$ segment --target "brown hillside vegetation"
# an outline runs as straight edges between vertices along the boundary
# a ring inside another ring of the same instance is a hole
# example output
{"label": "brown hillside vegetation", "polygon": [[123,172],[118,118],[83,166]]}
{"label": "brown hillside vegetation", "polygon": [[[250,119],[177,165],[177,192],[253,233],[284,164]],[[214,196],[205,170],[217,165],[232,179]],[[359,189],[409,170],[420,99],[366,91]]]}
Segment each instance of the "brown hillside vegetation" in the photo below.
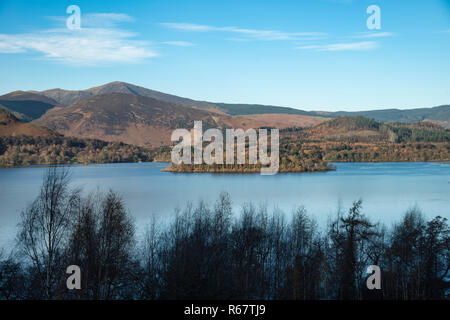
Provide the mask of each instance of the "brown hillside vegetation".
{"label": "brown hillside vegetation", "polygon": [[156,148],[151,150],[146,148],[120,143],[105,142],[100,140],[88,139],[68,138],[61,136],[44,137],[40,136],[10,136],[0,137],[0,167],[13,167],[33,165],[68,164],[112,163],[118,163],[125,162],[130,163],[135,162],[170,161],[169,149],[166,147]]}
{"label": "brown hillside vegetation", "polygon": [[284,152],[297,155],[300,159],[307,158],[314,154],[325,161],[339,161],[348,162],[361,161],[366,162],[389,161],[450,161],[450,131],[429,122],[415,123],[382,123],[362,117],[340,117],[310,128],[289,128],[281,130],[281,145],[286,149]]}
{"label": "brown hillside vegetation", "polygon": [[164,102],[177,104],[190,107],[195,107],[209,110],[218,111],[218,109],[211,103],[184,98],[168,94],[127,83],[118,81],[114,81],[103,85],[94,87],[84,90],[74,90],[54,89],[43,91],[40,93],[57,101],[61,105],[68,106],[82,99],[100,95],[115,93],[129,94],[134,95],[148,97],[159,100]]}
{"label": "brown hillside vegetation", "polygon": [[[430,123],[382,123],[362,117],[340,117],[329,121],[321,123],[310,128],[285,128],[280,131],[280,163],[279,172],[301,172],[324,171],[333,168],[328,166],[327,162],[384,162],[407,161],[450,161],[450,131]],[[165,171],[180,172],[259,172],[261,166],[248,164],[242,165],[187,165],[181,164],[179,165],[172,165]]]}
{"label": "brown hillside vegetation", "polygon": [[342,142],[346,141],[355,142],[383,142],[387,143],[412,142],[446,142],[450,141],[450,131],[430,122],[408,123],[395,123],[393,122],[383,123],[360,116],[356,117],[339,117],[329,121],[324,122],[310,128],[286,128],[280,133],[285,137],[289,137],[293,139],[312,141],[337,141]]}
{"label": "brown hillside vegetation", "polygon": [[6,100],[27,101],[37,101],[45,103],[52,105],[56,105],[59,103],[53,99],[44,95],[40,94],[37,92],[26,91],[22,91],[18,90],[19,91],[14,91],[4,95],[0,96],[0,100]]}
{"label": "brown hillside vegetation", "polygon": [[242,128],[246,129],[251,128],[255,128],[268,127],[282,129],[295,126],[300,127],[310,127],[320,123],[326,120],[325,118],[300,115],[284,114],[257,114],[253,115],[244,115],[223,117],[223,122],[229,126],[233,128]]}
{"label": "brown hillside vegetation", "polygon": [[49,128],[67,136],[98,139],[114,142],[122,142],[142,146],[153,147],[170,144],[171,133],[174,129],[181,128],[192,129],[195,121],[202,121],[204,130],[212,127],[221,129],[231,127],[240,128],[278,127],[283,128],[293,126],[301,127],[310,126],[321,121],[321,118],[297,115],[277,114],[238,116],[232,116],[166,102],[147,97],[121,93],[113,93],[94,96],[81,100],[67,107],[56,107],[50,110],[40,118],[33,122]]}
{"label": "brown hillside vegetation", "polygon": [[186,107],[157,100],[152,98],[127,94],[113,93],[83,99],[67,107],[57,108],[50,110],[34,123],[44,126],[68,136],[99,139],[107,141],[121,142],[143,146],[157,146],[170,143],[171,132],[177,128],[192,128],[195,120],[202,120],[205,127],[217,126],[222,124],[216,122],[212,113],[202,110]]}
{"label": "brown hillside vegetation", "polygon": [[[205,110],[221,114],[227,114],[231,116],[250,115],[284,114],[326,118],[333,118],[341,116],[361,116],[383,122],[394,122],[413,123],[423,121],[430,121],[448,128],[450,127],[450,105],[402,110],[398,109],[379,109],[375,110],[347,112],[343,111],[332,112],[322,111],[305,111],[292,106],[279,106],[259,104],[225,103],[196,100],[165,93],[124,82],[116,81],[82,90],[67,90],[59,88],[41,91],[18,91],[8,94],[14,103],[8,103],[14,107],[25,108],[30,112],[37,107],[39,111],[32,114],[27,114],[22,118],[19,113],[15,114],[20,118],[29,121],[39,118],[46,110],[55,105],[64,106],[72,105],[80,100],[100,95],[115,93],[128,94],[153,98],[168,103]],[[25,105],[16,103],[21,100],[26,101]],[[33,102],[31,107],[29,101]],[[6,106],[10,111],[12,109]],[[36,105],[39,101],[40,105]]]}
{"label": "brown hillside vegetation", "polygon": [[17,118],[23,121],[31,121],[38,118],[42,115],[48,110],[54,107],[57,103],[56,101],[39,93],[19,91],[15,91],[10,93],[0,96],[0,108],[5,109],[9,111],[14,114]]}
{"label": "brown hillside vegetation", "polygon": [[0,136],[17,136],[24,135],[36,137],[37,136],[57,136],[57,134],[49,129],[32,124],[28,123],[24,123],[18,120],[13,114],[6,110],[0,108]]}

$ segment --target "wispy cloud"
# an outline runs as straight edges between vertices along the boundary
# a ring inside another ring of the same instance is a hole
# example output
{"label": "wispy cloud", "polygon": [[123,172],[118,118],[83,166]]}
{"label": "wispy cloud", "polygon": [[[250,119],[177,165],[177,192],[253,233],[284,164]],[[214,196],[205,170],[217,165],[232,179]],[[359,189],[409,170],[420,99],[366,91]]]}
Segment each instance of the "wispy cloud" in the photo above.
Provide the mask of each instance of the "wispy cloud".
{"label": "wispy cloud", "polygon": [[217,27],[213,26],[196,24],[188,23],[162,23],[163,26],[173,29],[182,31],[199,32],[224,32],[238,34],[245,37],[250,38],[254,40],[266,41],[283,40],[301,40],[305,38],[314,38],[323,37],[327,34],[320,32],[288,32],[273,30],[266,30],[250,29],[234,27]]}
{"label": "wispy cloud", "polygon": [[48,30],[34,33],[10,35],[4,34],[0,34],[0,53],[12,53],[35,52],[42,53],[44,58],[72,64],[101,64],[113,62],[137,62],[143,59],[157,56],[157,53],[148,48],[148,43],[143,41],[131,40],[134,34],[118,30],[93,28],[83,28],[78,30],[58,29]]}
{"label": "wispy cloud", "polygon": [[[87,14],[82,13],[82,27],[99,28],[114,27],[121,23],[126,22],[132,22],[136,19],[126,14],[122,13],[85,13]],[[56,22],[65,24],[67,16],[49,16],[48,19],[56,21]]]}
{"label": "wispy cloud", "polygon": [[356,34],[358,35],[353,36],[353,38],[375,38],[392,37],[397,35],[397,34],[390,32],[364,32],[360,33]]}
{"label": "wispy cloud", "polygon": [[[135,40],[136,34],[111,27],[120,22],[133,21],[131,17],[125,14],[109,13],[96,13],[90,14],[82,15],[82,29],[70,30],[66,28],[60,28],[43,30],[31,33],[13,34],[0,34],[0,53],[27,53],[32,52],[41,54],[43,58],[70,64],[95,65],[109,63],[131,63],[138,62],[144,59],[154,57],[158,55],[155,51],[149,48],[150,43],[145,41]],[[58,20],[58,17],[53,17],[54,20]]]}
{"label": "wispy cloud", "polygon": [[126,14],[120,13],[92,13],[83,15],[83,19],[82,22],[84,27],[111,27],[116,25],[122,22],[130,22],[134,21],[134,18]]}
{"label": "wispy cloud", "polygon": [[164,44],[173,46],[186,47],[194,46],[194,44],[190,42],[184,41],[167,41],[162,43]]}
{"label": "wispy cloud", "polygon": [[363,42],[343,43],[338,43],[322,45],[316,45],[302,46],[295,48],[302,50],[325,51],[367,51],[375,49],[379,46],[375,41],[361,41]]}

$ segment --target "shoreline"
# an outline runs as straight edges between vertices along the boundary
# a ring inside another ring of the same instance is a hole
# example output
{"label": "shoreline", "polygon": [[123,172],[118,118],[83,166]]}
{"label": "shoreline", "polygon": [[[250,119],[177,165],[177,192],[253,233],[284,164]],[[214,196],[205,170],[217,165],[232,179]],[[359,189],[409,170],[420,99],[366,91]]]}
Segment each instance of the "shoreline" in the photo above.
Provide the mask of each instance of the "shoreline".
{"label": "shoreline", "polygon": [[[240,174],[247,173],[259,173],[259,167],[257,170],[244,172],[238,171],[185,171],[169,170],[171,163],[164,161],[148,161],[144,162],[106,162],[78,163],[42,164],[33,164],[22,166],[0,166],[0,169],[33,168],[55,166],[88,166],[92,165],[113,164],[139,164],[154,163],[167,164],[168,166],[160,171],[166,172],[179,173],[236,173]],[[409,161],[400,160],[382,161],[329,161],[328,164],[339,163],[440,163],[444,165],[450,165],[450,159],[448,160],[438,160],[416,161],[413,160]],[[286,170],[281,170],[277,173],[306,173],[321,172],[334,171],[337,169],[331,169],[327,170],[309,170],[304,171]]]}

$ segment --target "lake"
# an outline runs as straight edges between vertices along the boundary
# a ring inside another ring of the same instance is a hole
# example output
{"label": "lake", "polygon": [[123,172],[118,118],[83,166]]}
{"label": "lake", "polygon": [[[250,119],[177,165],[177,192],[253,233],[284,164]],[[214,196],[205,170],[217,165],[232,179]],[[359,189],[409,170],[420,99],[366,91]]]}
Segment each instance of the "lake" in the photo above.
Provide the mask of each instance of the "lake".
{"label": "lake", "polygon": [[[364,212],[375,221],[380,221],[388,225],[398,220],[407,209],[415,205],[420,207],[428,219],[439,215],[450,219],[450,165],[433,162],[427,163],[336,163],[337,171],[313,173],[293,173],[264,176],[257,174],[230,174],[188,173],[184,174],[159,171],[168,165],[163,163],[103,164],[85,166],[77,165],[71,166],[72,182],[74,186],[82,186],[86,193],[98,189],[105,191],[112,189],[119,192],[124,198],[127,208],[134,217],[139,231],[155,216],[164,219],[172,216],[176,207],[181,207],[190,201],[194,203],[201,199],[211,203],[216,200],[221,191],[227,191],[231,196],[235,211],[239,213],[239,207],[246,202],[267,203],[269,207],[281,209],[288,215],[296,206],[303,205],[310,215],[314,216],[320,224],[324,225],[329,217],[335,213],[339,202],[347,209],[355,200],[362,199]],[[27,206],[37,195],[45,168],[41,166],[0,169],[0,246],[11,247],[21,210]]]}

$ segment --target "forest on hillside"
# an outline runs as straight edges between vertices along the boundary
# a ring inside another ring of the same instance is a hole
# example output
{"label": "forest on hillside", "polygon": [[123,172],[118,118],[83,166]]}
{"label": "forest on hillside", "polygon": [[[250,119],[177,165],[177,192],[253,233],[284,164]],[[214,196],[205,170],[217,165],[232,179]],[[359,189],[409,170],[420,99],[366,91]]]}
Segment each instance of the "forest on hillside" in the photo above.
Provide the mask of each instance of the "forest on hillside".
{"label": "forest on hillside", "polygon": [[[403,162],[450,161],[450,131],[431,123],[381,123],[374,120],[359,116],[357,117],[341,117],[307,128],[294,127],[280,130],[280,146],[279,151],[280,161],[279,172],[304,172],[325,171],[335,169],[328,162]],[[248,157],[246,155],[246,164],[241,165],[219,164],[208,165],[204,164],[173,164],[165,170],[175,172],[228,172],[245,173],[260,172],[261,164],[252,165],[248,163]],[[246,154],[248,155],[248,139],[246,140]]]}
{"label": "forest on hillside", "polygon": [[[288,128],[280,130],[280,167],[279,172],[305,172],[326,171],[334,168],[328,162],[382,162],[405,161],[450,161],[450,131],[432,123],[382,123],[362,117],[340,117],[309,128]],[[140,147],[119,142],[108,142],[92,139],[86,139],[58,136],[41,137],[21,136],[0,136],[0,167],[14,167],[32,165],[109,163],[132,162],[171,162],[171,146],[162,146],[155,148]],[[248,155],[245,163],[232,165],[224,164],[201,164],[197,165],[183,164],[178,165],[172,164],[165,170],[175,172],[192,172],[243,173],[260,172],[261,164],[248,164]],[[246,140],[246,153],[248,154],[248,140]]]}
{"label": "forest on hillside", "polygon": [[[356,200],[350,208],[339,207],[326,225],[320,228],[314,219],[314,212],[308,212],[301,206],[296,207],[288,218],[279,209],[269,210],[266,205],[244,204],[239,212],[233,211],[232,200],[228,194],[222,192],[214,203],[200,202],[196,205],[189,204],[177,210],[174,219],[167,224],[155,220],[147,226],[145,234],[137,234],[135,224],[121,197],[113,191],[82,196],[82,190],[70,187],[70,173],[67,168],[49,167],[44,177],[40,191],[33,202],[22,212],[14,249],[0,251],[0,299],[250,299],[342,299],[363,300],[367,299],[410,300],[448,299],[450,290],[450,231],[447,219],[438,216],[432,219],[425,219],[419,208],[413,207],[404,213],[402,218],[390,227],[369,219],[364,213],[363,200]],[[66,285],[68,265],[80,266],[81,274],[81,289],[69,290]],[[381,271],[381,289],[369,290],[366,285],[368,265],[377,265]]]}
{"label": "forest on hillside", "polygon": [[0,167],[14,167],[32,165],[67,164],[115,163],[134,162],[170,161],[170,148],[164,147],[150,149],[118,142],[116,143],[93,139],[86,139],[57,136],[55,137],[7,136],[5,137],[0,137]]}

